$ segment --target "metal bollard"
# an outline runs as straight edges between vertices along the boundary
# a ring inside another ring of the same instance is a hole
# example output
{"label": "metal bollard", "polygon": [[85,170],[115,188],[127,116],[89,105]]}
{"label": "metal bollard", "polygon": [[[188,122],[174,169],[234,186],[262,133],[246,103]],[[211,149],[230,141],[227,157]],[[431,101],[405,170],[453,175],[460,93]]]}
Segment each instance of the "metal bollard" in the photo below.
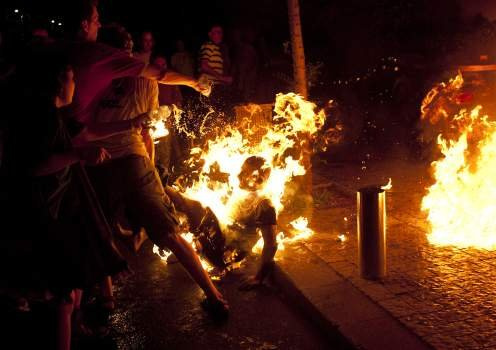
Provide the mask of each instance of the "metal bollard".
{"label": "metal bollard", "polygon": [[369,186],[358,190],[357,195],[358,244],[359,250],[358,254],[360,271],[362,277],[367,279],[376,280],[386,277],[386,209],[385,190],[379,186]]}

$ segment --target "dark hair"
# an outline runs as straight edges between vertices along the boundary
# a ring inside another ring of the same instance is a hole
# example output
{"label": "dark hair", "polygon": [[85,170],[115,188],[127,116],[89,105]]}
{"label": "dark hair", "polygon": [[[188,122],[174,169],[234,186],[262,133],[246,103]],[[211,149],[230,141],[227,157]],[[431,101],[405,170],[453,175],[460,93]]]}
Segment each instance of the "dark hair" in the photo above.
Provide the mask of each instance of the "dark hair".
{"label": "dark hair", "polygon": [[68,1],[66,5],[67,6],[66,11],[67,14],[65,24],[66,30],[69,34],[74,36],[80,31],[81,27],[81,23],[85,20],[90,20],[93,13],[94,7],[98,7],[98,0],[77,0],[75,1]]}
{"label": "dark hair", "polygon": [[140,34],[140,39],[142,38],[145,33],[150,33],[153,39],[155,39],[155,36],[152,30],[148,29],[141,31]]}
{"label": "dark hair", "polygon": [[125,49],[127,44],[129,40],[130,35],[123,26],[117,23],[113,23],[106,25],[100,29],[98,37],[98,41],[105,44],[115,48],[121,49]]}
{"label": "dark hair", "polygon": [[223,25],[219,24],[221,23],[215,22],[213,22],[209,24],[208,28],[208,32],[210,32],[213,28],[218,27],[222,29],[224,29]]}

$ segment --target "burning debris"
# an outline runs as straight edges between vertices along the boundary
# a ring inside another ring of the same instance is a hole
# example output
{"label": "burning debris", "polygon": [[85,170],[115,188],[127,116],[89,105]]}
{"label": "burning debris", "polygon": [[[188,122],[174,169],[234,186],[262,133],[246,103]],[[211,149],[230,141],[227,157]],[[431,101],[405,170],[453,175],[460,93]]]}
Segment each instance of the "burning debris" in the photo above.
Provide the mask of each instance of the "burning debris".
{"label": "burning debris", "polygon": [[427,212],[431,228],[428,238],[431,243],[442,245],[452,245],[463,248],[472,247],[492,250],[496,249],[496,225],[494,219],[496,212],[494,201],[496,190],[494,183],[496,176],[496,123],[483,113],[490,113],[479,104],[470,109],[464,108],[468,105],[462,101],[461,97],[465,96],[463,78],[459,75],[447,84],[441,84],[428,94],[422,107],[422,118],[435,126],[440,124],[440,132],[437,137],[437,142],[441,156],[432,165],[435,183],[431,186],[422,201],[422,209]]}

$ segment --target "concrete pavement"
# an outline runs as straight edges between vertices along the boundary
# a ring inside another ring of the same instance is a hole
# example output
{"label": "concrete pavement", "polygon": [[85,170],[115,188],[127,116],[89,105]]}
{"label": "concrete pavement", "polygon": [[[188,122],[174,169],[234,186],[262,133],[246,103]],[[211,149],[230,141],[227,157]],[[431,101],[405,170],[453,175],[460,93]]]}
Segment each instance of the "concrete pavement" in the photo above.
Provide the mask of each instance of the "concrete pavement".
{"label": "concrete pavement", "polygon": [[[284,252],[278,261],[279,269],[275,280],[287,287],[288,295],[299,294],[307,311],[318,325],[336,327],[357,346],[368,349],[492,349],[496,348],[496,300],[493,295],[496,285],[496,252],[481,250],[431,246],[426,238],[428,228],[425,216],[420,210],[420,201],[429,183],[428,166],[398,159],[374,163],[338,164],[317,165],[314,169],[314,193],[315,209],[311,226],[317,233],[307,241]],[[362,279],[359,275],[357,262],[356,211],[356,189],[370,183],[385,183],[389,176],[393,181],[393,189],[387,193],[388,218],[387,231],[388,276],[383,282],[374,282]],[[346,241],[339,240],[338,235],[345,235]]]}

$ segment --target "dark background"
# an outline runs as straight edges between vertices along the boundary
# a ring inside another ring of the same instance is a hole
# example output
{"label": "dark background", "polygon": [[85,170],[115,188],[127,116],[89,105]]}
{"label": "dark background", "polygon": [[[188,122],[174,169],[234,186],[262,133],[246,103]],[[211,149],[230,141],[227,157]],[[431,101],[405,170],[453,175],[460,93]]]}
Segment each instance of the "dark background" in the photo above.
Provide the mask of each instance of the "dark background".
{"label": "dark background", "polygon": [[[469,0],[305,0],[300,2],[306,53],[310,60],[317,59],[331,62],[346,70],[355,71],[356,67],[386,55],[412,53],[435,56],[455,48],[458,36],[466,34],[487,20],[478,13],[491,19],[496,11],[494,1]],[[233,29],[252,30],[263,37],[269,48],[278,49],[289,36],[288,30],[286,0],[263,0],[241,1],[218,0],[202,1],[189,0],[171,1],[130,1],[102,0],[99,5],[103,24],[113,21],[122,22],[134,35],[144,29],[149,29],[156,33],[159,43],[171,51],[175,39],[183,38],[193,52],[205,38],[208,26],[213,23],[219,23],[225,26],[228,32]],[[49,23],[52,18],[63,23],[65,9],[71,5],[71,1],[52,0],[48,1],[3,1],[0,7],[3,14],[1,26],[12,31],[12,23],[20,22],[19,15],[13,15],[13,9],[18,8],[23,15],[24,28],[29,27],[31,23],[52,28],[52,35],[59,35],[63,27],[54,26]]]}
{"label": "dark background", "polygon": [[[485,0],[300,0],[301,17],[311,100],[323,106],[330,99],[336,100],[339,110],[335,114],[348,124],[350,142],[356,142],[357,138],[365,139],[367,144],[390,144],[390,142],[375,142],[384,139],[384,130],[388,130],[392,137],[403,140],[415,140],[415,126],[419,119],[419,107],[424,96],[435,83],[453,77],[459,65],[480,64],[482,54],[488,58],[484,63],[496,63],[496,1]],[[237,35],[251,33],[259,61],[256,92],[250,102],[267,103],[273,102],[275,93],[292,91],[292,57],[283,45],[290,40],[286,0],[222,0],[134,1],[100,0],[101,23],[120,22],[132,33],[136,44],[141,31],[150,30],[154,33],[159,49],[169,55],[174,52],[176,39],[183,39],[189,51],[196,57],[201,43],[206,40],[210,24],[221,24],[225,29],[226,42],[230,47]],[[33,26],[47,27],[53,37],[64,37],[64,16],[73,1],[29,1],[13,0],[0,3],[0,29],[4,35],[4,50],[28,40]],[[398,133],[394,125],[405,129],[405,134]],[[343,150],[349,150],[349,144],[343,144]]]}

